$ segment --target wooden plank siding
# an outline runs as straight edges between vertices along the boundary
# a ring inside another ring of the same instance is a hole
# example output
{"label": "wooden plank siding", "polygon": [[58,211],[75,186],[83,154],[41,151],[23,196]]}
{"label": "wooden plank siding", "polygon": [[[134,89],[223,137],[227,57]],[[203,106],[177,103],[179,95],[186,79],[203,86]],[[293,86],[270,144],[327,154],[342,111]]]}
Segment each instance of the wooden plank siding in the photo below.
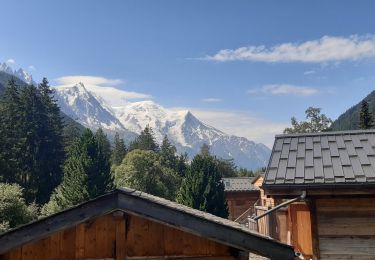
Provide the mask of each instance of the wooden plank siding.
{"label": "wooden plank siding", "polygon": [[271,198],[266,196],[264,190],[261,188],[263,183],[264,177],[262,176],[258,176],[253,183],[254,186],[259,188],[260,192],[259,202],[256,204],[260,206],[273,207],[275,206],[274,200]]}
{"label": "wooden plank siding", "polygon": [[347,198],[345,199],[320,199],[316,200],[317,227],[317,231],[319,239],[320,251],[320,259],[358,259],[362,260],[375,258],[375,198]]}
{"label": "wooden plank siding", "polygon": [[258,200],[260,191],[253,191],[249,192],[245,191],[239,191],[235,192],[226,192],[225,195],[228,206],[229,214],[228,219],[233,220],[237,219],[240,216],[247,210],[251,207],[254,207],[254,205]]}
{"label": "wooden plank siding", "polygon": [[7,260],[31,260],[44,259],[48,260],[77,259],[163,259],[179,259],[187,257],[195,257],[190,259],[213,259],[232,260],[237,259],[232,255],[235,250],[227,246],[171,227],[136,216],[128,214],[123,217],[111,214],[107,214],[93,220],[53,234],[43,239],[25,244],[6,253],[0,259]]}
{"label": "wooden plank siding", "polygon": [[289,214],[288,212],[289,220],[289,228],[291,231],[291,243],[297,251],[301,252],[306,259],[312,259],[314,254],[313,249],[312,231],[311,218],[310,210],[307,204],[303,203],[295,203],[289,205]]}

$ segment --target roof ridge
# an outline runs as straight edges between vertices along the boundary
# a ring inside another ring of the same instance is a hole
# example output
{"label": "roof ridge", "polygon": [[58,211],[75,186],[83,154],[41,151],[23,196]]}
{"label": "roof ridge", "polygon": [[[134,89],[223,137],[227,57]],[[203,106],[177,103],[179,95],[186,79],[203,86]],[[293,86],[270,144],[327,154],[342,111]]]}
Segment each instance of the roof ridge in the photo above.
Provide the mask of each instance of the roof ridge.
{"label": "roof ridge", "polygon": [[367,130],[354,130],[336,131],[319,132],[311,133],[301,133],[285,134],[281,134],[275,135],[275,139],[279,138],[296,137],[316,136],[333,135],[355,134],[362,134],[371,133],[375,133],[375,129],[369,129]]}

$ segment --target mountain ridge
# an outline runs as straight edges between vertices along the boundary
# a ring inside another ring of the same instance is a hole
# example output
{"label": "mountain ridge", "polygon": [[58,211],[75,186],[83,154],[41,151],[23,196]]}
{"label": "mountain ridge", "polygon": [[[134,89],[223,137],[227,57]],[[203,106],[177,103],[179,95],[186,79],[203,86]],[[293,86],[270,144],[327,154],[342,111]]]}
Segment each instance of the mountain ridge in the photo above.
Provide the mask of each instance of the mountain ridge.
{"label": "mountain ridge", "polygon": [[201,146],[205,143],[211,146],[212,153],[226,159],[234,159],[235,163],[242,167],[253,169],[264,167],[269,159],[270,149],[262,144],[258,144],[243,137],[239,137],[227,134],[215,128],[204,123],[197,118],[188,110],[178,110],[168,109],[151,100],[147,100],[135,102],[124,101],[122,106],[112,106],[106,102],[104,98],[100,99],[100,93],[95,92],[95,88],[78,83],[78,84],[71,86],[56,87],[56,95],[59,105],[63,111],[87,127],[94,129],[102,127],[104,131],[112,135],[117,131],[128,139],[137,135],[148,125],[153,129],[156,141],[160,144],[165,134],[176,147],[179,153],[186,153],[191,157],[198,153]]}

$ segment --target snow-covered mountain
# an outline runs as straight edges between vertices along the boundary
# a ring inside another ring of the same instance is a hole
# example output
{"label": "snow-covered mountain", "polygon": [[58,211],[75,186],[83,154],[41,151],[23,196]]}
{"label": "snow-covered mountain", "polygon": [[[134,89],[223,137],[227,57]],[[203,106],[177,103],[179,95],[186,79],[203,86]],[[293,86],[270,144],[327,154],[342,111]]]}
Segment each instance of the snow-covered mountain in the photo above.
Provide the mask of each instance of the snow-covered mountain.
{"label": "snow-covered mountain", "polygon": [[[200,151],[200,147],[205,143],[211,146],[212,153],[220,157],[228,159],[233,158],[237,165],[251,169],[254,169],[265,166],[268,161],[270,153],[270,149],[264,145],[256,143],[245,138],[229,135],[217,129],[202,122],[198,119],[190,112],[186,110],[179,110],[167,109],[152,101],[129,102],[124,100],[123,104],[119,106],[108,105],[108,92],[105,97],[101,97],[101,92],[97,91],[97,87],[85,86],[81,83],[74,86],[57,87],[56,91],[58,102],[63,112],[87,127],[94,129],[101,127],[112,136],[116,132],[122,133],[127,141],[129,141],[142,131],[146,125],[152,126],[157,141],[161,144],[162,138],[166,135],[176,147],[179,153],[186,152],[191,157]],[[122,90],[115,89],[117,92]]]}
{"label": "snow-covered mountain", "polygon": [[4,63],[0,63],[0,71],[2,71],[9,74],[14,76],[27,83],[28,84],[36,84],[32,77],[32,75],[26,71],[21,68],[17,69],[19,70],[13,70],[5,61]]}
{"label": "snow-covered mountain", "polygon": [[105,130],[111,136],[118,132],[122,134],[127,139],[136,137],[136,134],[131,132],[124,128],[120,121],[116,117],[110,107],[105,104],[99,97],[95,96],[95,93],[88,91],[82,83],[79,83],[71,87],[58,87],[55,96],[59,105],[61,110],[66,114],[86,127],[94,130],[101,128]]}

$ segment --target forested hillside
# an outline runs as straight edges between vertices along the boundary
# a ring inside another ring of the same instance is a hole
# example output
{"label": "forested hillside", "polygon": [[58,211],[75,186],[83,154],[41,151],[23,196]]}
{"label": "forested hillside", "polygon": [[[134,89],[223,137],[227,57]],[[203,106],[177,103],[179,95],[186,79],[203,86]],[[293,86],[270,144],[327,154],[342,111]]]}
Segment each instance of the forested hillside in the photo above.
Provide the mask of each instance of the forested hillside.
{"label": "forested hillside", "polygon": [[[331,126],[332,131],[349,130],[354,130],[359,129],[359,115],[361,103],[360,101],[359,103],[349,109],[344,113],[338,117],[338,119],[333,122]],[[373,114],[375,114],[375,91],[373,91],[366,97],[364,99],[369,105],[369,111]]]}

